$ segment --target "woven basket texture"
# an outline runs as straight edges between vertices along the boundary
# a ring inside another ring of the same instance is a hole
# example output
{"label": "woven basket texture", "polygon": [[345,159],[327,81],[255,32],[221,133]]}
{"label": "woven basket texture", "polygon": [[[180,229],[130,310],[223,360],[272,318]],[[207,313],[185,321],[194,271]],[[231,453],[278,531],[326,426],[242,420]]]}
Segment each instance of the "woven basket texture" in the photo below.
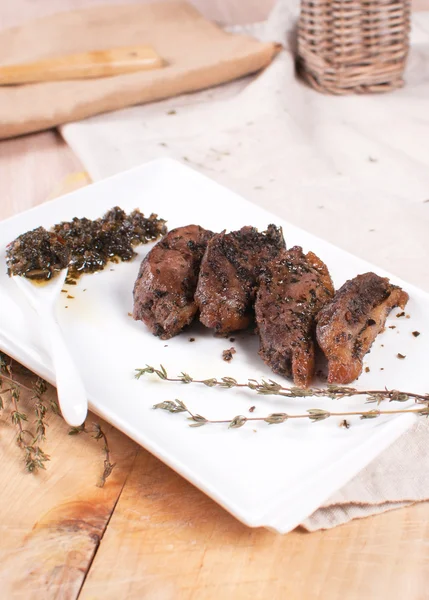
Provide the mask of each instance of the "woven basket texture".
{"label": "woven basket texture", "polygon": [[403,76],[409,45],[411,0],[301,0],[301,10],[298,31],[298,67],[304,78],[316,89],[325,93],[340,94],[382,92],[393,90],[403,85]]}

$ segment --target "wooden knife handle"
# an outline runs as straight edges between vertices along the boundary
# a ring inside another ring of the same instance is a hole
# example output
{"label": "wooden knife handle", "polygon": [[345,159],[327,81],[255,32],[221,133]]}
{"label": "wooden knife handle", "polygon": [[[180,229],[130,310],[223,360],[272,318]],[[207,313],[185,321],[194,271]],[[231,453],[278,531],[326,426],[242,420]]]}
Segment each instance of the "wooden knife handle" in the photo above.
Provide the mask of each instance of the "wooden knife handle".
{"label": "wooden knife handle", "polygon": [[111,49],[94,51],[45,59],[30,63],[0,66],[0,85],[14,85],[28,83],[106,77],[143,70],[159,68],[164,64],[161,58],[150,46],[132,46]]}

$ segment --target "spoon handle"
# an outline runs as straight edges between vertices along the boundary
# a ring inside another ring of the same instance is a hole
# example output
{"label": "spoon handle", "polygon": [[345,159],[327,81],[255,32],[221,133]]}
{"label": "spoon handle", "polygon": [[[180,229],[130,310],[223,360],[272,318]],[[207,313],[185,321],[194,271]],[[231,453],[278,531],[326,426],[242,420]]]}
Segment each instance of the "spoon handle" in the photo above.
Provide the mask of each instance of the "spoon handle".
{"label": "spoon handle", "polygon": [[56,384],[59,403],[63,417],[68,424],[72,426],[80,426],[85,420],[87,413],[87,395],[82,380],[71,355],[65,343],[60,327],[50,312],[42,315],[45,330],[49,338],[53,363],[56,379]]}

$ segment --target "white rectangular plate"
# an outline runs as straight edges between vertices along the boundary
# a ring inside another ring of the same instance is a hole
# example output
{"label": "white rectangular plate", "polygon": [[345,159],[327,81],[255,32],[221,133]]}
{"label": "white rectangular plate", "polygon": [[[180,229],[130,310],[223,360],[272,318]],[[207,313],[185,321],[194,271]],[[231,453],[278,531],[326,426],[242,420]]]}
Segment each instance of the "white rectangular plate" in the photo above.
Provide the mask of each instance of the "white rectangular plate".
{"label": "white rectangular plate", "polygon": [[[302,399],[256,396],[250,391],[217,389],[195,384],[167,383],[149,375],[138,381],[134,377],[135,368],[163,364],[171,377],[184,371],[199,379],[230,376],[239,380],[273,378],[288,384],[263,364],[258,355],[258,338],[247,333],[238,333],[234,342],[216,337],[199,325],[166,342],[151,335],[142,323],[132,321],[132,290],[142,257],[149,251],[150,245],[139,247],[139,257],[129,263],[115,264],[101,273],[82,277],[76,286],[69,286],[72,300],[61,294],[57,311],[68,344],[82,374],[92,409],[192,482],[248,526],[265,526],[282,533],[292,530],[388,446],[415,421],[412,415],[392,416],[368,420],[352,419],[350,429],[339,428],[340,417],[316,423],[301,419],[274,426],[248,423],[240,429],[229,429],[222,424],[190,429],[185,414],[172,414],[152,409],[153,404],[166,399],[181,398],[192,410],[209,418],[232,418],[237,415],[262,416],[278,411],[294,413],[317,407],[339,411],[373,408],[363,400]],[[163,158],[44,204],[0,223],[0,348],[54,384],[55,377],[38,320],[5,272],[5,245],[18,235],[40,225],[46,226],[75,217],[97,218],[116,204],[128,211],[138,207],[146,214],[154,212],[168,220],[169,229],[194,222],[215,231],[252,225],[264,230],[271,221],[283,227],[288,248],[296,244],[319,255],[329,266],[336,288],[353,276],[371,270],[383,275],[390,275],[287,223],[179,163]],[[407,309],[412,318],[397,318],[394,310],[387,325],[396,325],[379,336],[364,363],[371,369],[356,382],[356,388],[390,388],[425,392],[426,361],[429,354],[429,296],[422,291],[391,276],[393,282],[404,287],[411,296]],[[223,361],[221,352],[233,345],[237,351],[230,363]],[[423,333],[418,338],[411,335],[415,329]],[[397,353],[407,356],[399,361]]]}

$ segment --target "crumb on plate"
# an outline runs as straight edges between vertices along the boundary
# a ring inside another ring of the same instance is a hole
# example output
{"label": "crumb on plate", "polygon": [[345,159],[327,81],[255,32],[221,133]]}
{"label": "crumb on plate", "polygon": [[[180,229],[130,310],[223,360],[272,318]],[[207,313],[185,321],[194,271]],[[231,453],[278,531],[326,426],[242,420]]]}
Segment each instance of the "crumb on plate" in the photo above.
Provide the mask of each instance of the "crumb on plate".
{"label": "crumb on plate", "polygon": [[223,351],[222,353],[222,357],[224,361],[229,362],[232,360],[233,356],[236,352],[235,348],[233,347]]}

